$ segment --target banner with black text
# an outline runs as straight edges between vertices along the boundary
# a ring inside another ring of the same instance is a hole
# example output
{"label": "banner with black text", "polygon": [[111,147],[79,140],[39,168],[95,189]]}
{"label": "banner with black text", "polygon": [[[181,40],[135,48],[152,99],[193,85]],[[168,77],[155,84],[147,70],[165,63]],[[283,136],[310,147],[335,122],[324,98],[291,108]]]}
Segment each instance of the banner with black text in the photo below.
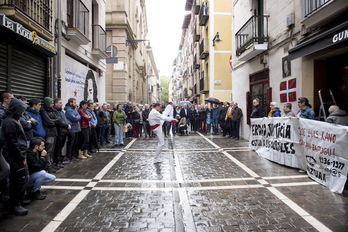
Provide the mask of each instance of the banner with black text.
{"label": "banner with black text", "polygon": [[342,193],[347,178],[348,166],[348,139],[347,126],[342,126],[319,121],[294,118],[279,118],[265,118],[251,119],[251,129],[249,147],[253,149],[261,156],[277,163],[296,168],[306,170],[309,177],[327,187],[332,191],[338,193]]}

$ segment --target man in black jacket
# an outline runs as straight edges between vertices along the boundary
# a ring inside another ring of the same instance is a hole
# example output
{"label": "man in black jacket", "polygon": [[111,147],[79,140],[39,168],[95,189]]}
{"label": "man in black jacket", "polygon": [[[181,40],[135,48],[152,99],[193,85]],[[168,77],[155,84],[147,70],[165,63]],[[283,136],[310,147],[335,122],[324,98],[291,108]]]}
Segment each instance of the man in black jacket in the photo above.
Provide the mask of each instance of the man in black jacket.
{"label": "man in black jacket", "polygon": [[26,156],[27,144],[25,133],[19,120],[25,111],[27,107],[27,105],[19,99],[13,98],[11,101],[8,109],[2,123],[3,154],[6,160],[10,166],[10,187],[9,185],[10,193],[10,207],[12,212],[16,215],[26,215],[28,212],[28,210],[22,207],[25,189],[29,178]]}
{"label": "man in black jacket", "polygon": [[55,98],[54,100],[54,104],[53,109],[54,107],[54,112],[57,118],[57,122],[56,122],[58,137],[57,135],[56,143],[54,149],[54,154],[53,161],[54,165],[58,166],[59,167],[63,167],[65,166],[61,163],[63,162],[62,149],[64,146],[66,142],[67,137],[71,128],[70,124],[65,114],[62,110],[63,105],[62,100],[61,98]]}
{"label": "man in black jacket", "polygon": [[262,107],[260,103],[260,100],[257,98],[256,97],[253,101],[253,107],[254,105],[252,112],[250,116],[250,118],[260,118],[264,117],[264,113]]}
{"label": "man in black jacket", "polygon": [[30,143],[30,147],[27,151],[27,159],[29,172],[30,176],[29,178],[27,192],[30,197],[34,199],[43,200],[47,197],[40,192],[42,185],[47,184],[53,182],[56,178],[54,175],[50,174],[45,171],[46,161],[45,157],[48,153],[44,150],[45,148],[45,144],[44,140],[40,137],[34,137]]}
{"label": "man in black jacket", "polygon": [[44,129],[45,127],[46,134],[45,141],[47,154],[46,158],[48,163],[47,171],[52,173],[56,171],[59,167],[55,165],[53,165],[54,151],[54,146],[55,146],[58,133],[57,132],[57,128],[58,120],[54,111],[55,111],[53,107],[54,105],[54,101],[53,99],[49,97],[45,97],[44,99],[44,103],[41,108],[40,111],[41,116],[43,121]]}

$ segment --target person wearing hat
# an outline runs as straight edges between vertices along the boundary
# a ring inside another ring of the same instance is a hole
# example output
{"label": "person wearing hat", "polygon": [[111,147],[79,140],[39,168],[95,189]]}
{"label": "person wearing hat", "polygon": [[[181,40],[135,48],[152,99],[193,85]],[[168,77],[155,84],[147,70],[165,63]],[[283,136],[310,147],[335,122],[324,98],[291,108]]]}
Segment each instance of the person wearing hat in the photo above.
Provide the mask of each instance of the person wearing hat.
{"label": "person wearing hat", "polygon": [[165,121],[175,123],[179,122],[178,121],[172,117],[167,116],[173,107],[170,103],[168,105],[163,112],[163,114],[160,113],[161,109],[161,104],[159,103],[154,103],[153,108],[150,113],[148,118],[150,126],[153,131],[156,135],[158,139],[158,145],[156,150],[154,159],[154,163],[160,163],[164,161],[159,157],[164,146],[164,138],[162,128],[162,126]]}

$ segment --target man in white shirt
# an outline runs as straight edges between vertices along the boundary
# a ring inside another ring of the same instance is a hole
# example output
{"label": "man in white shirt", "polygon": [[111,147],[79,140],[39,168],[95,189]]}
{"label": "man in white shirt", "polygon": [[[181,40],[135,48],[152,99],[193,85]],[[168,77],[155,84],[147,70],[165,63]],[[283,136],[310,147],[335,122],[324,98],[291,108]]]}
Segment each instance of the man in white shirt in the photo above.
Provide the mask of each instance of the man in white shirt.
{"label": "man in white shirt", "polygon": [[150,126],[153,131],[157,136],[158,140],[158,144],[155,155],[154,159],[154,163],[160,163],[164,161],[159,157],[164,146],[164,138],[162,128],[162,126],[165,121],[175,123],[178,121],[172,117],[167,117],[167,116],[172,109],[174,107],[170,104],[168,105],[164,111],[162,115],[160,112],[161,110],[161,106],[159,103],[155,103],[150,113],[148,118]]}

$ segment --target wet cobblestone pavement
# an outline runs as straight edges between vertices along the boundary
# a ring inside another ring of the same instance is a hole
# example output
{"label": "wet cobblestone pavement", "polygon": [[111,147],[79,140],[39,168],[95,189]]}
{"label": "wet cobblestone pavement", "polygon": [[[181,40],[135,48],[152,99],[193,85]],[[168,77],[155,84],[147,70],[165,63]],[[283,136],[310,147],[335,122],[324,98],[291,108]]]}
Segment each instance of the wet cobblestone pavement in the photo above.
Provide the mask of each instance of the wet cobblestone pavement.
{"label": "wet cobblestone pavement", "polygon": [[195,133],[188,136],[172,136],[167,138],[162,157],[164,162],[160,164],[153,164],[153,156],[157,143],[157,139],[125,139],[128,146],[121,148],[110,145],[102,147],[99,152],[89,159],[81,160],[67,166],[56,173],[57,179],[52,185],[44,186],[42,192],[48,196],[45,201],[33,201],[28,207],[30,213],[26,216],[3,215],[0,221],[0,231],[125,231],[129,232],[142,231],[158,232],[187,231],[279,231],[348,231],[348,204],[347,189],[343,195],[334,194],[295,169],[276,164],[261,157],[249,149],[247,140],[233,140],[220,135],[210,136]]}

